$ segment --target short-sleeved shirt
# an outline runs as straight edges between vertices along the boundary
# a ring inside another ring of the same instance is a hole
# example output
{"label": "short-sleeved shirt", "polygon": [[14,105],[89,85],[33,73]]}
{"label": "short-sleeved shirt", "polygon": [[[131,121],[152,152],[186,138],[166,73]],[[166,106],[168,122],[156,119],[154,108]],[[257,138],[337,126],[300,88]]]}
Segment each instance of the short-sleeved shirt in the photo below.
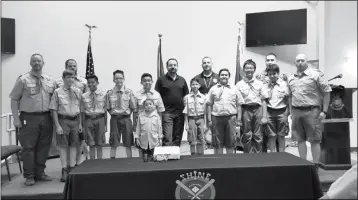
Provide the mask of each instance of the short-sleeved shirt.
{"label": "short-sleeved shirt", "polygon": [[116,86],[112,89],[107,92],[107,100],[106,105],[107,103],[107,109],[111,115],[130,115],[131,113],[132,112],[136,110],[136,104],[134,95],[131,89],[127,88],[124,84],[119,90]]}
{"label": "short-sleeved shirt", "polygon": [[311,69],[312,68],[308,68],[303,72],[301,77],[296,73],[291,75],[288,79],[288,83],[290,91],[292,98],[292,106],[300,107],[311,106],[321,106],[322,102],[322,94],[327,92],[331,92],[331,88],[327,80],[325,80],[323,73],[319,71]]}
{"label": "short-sleeved shirt", "polygon": [[9,95],[12,100],[19,102],[19,111],[30,112],[45,112],[49,111],[49,107],[51,99],[55,89],[55,80],[51,77],[43,74],[39,77],[31,71],[21,76],[16,80],[14,87]]}
{"label": "short-sleeved shirt", "polygon": [[199,116],[204,115],[205,109],[205,104],[206,96],[202,94],[199,91],[196,95],[192,92],[189,93],[189,94],[184,97],[184,103],[185,107],[183,111],[183,113],[188,115],[189,116]]}
{"label": "short-sleeved shirt", "polygon": [[194,77],[194,78],[199,80],[199,83],[201,87],[199,88],[199,92],[206,95],[208,93],[212,86],[216,85],[218,83],[219,79],[219,75],[213,72],[208,76],[204,75],[204,73],[202,72]]}
{"label": "short-sleeved shirt", "polygon": [[237,114],[237,107],[244,103],[243,98],[239,91],[236,89],[234,85],[230,85],[230,84],[224,86],[220,84],[217,84],[210,89],[208,94],[207,96],[206,103],[210,106],[212,106],[212,110],[211,114],[214,116],[227,116]]}
{"label": "short-sleeved shirt", "polygon": [[80,113],[81,99],[82,92],[76,87],[65,88],[64,86],[60,86],[62,87],[56,89],[53,96],[52,97],[50,107],[51,110],[56,110],[58,114],[68,116],[75,116],[79,114]]}
{"label": "short-sleeved shirt", "polygon": [[[254,77],[259,80],[265,84],[270,82],[268,75],[266,71],[266,69],[260,73],[259,73]],[[288,78],[286,74],[282,73],[280,73],[279,76],[280,79],[284,81],[287,81],[287,77]]]}
{"label": "short-sleeved shirt", "polygon": [[[83,93],[84,93],[89,90],[87,86],[87,80],[84,78],[80,76],[77,76],[74,78],[73,85],[71,86],[76,87]],[[64,79],[60,78],[56,80],[56,87],[58,88],[64,85],[63,80]]]}
{"label": "short-sleeved shirt", "polygon": [[81,105],[81,112],[85,113],[87,115],[95,115],[102,114],[106,113],[107,107],[106,103],[107,99],[107,94],[105,91],[98,89],[94,92],[88,91],[86,93],[82,94]]}
{"label": "short-sleeved shirt", "polygon": [[236,84],[236,87],[240,92],[244,100],[244,105],[252,105],[257,104],[261,105],[262,103],[262,97],[263,99],[262,92],[263,84],[262,82],[258,80],[253,78],[250,80],[248,80],[245,76],[243,79]]}
{"label": "short-sleeved shirt", "polygon": [[171,77],[170,77],[168,73],[167,74],[160,77],[158,79],[155,86],[155,90],[160,94],[164,104],[166,112],[172,113],[175,112],[182,112],[184,108],[184,104],[183,100],[184,96],[188,94],[189,92],[188,86],[184,78],[178,75],[176,77],[174,81]]}
{"label": "short-sleeved shirt", "polygon": [[160,118],[157,112],[153,112],[149,115],[145,112],[141,112],[139,115],[136,130],[133,135],[134,135],[134,138],[139,138],[141,143],[141,148],[143,149],[147,149],[148,147],[148,143],[150,149],[154,149],[154,147],[158,146],[159,139],[163,139],[162,128],[162,123]]}
{"label": "short-sleeved shirt", "polygon": [[143,101],[145,98],[149,98],[154,100],[154,104],[158,113],[164,112],[165,110],[165,108],[161,97],[159,93],[153,89],[152,88],[149,92],[145,92],[145,90],[143,89],[141,89],[134,94],[135,99],[137,103],[137,112],[139,113],[144,111]]}
{"label": "short-sleeved shirt", "polygon": [[274,109],[278,109],[287,107],[287,101],[289,94],[289,90],[288,86],[286,82],[279,78],[275,83],[274,83],[270,81],[269,83],[265,83],[262,90],[262,94],[263,98],[268,100],[267,103],[267,107],[273,108]]}

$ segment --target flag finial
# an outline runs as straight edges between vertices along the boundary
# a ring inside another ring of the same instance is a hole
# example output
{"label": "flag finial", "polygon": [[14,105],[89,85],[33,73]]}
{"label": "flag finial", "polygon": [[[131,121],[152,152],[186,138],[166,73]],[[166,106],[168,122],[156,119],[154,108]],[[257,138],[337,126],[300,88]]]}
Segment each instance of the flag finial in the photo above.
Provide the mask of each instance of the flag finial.
{"label": "flag finial", "polygon": [[162,34],[158,34],[158,37],[161,38],[162,38]]}

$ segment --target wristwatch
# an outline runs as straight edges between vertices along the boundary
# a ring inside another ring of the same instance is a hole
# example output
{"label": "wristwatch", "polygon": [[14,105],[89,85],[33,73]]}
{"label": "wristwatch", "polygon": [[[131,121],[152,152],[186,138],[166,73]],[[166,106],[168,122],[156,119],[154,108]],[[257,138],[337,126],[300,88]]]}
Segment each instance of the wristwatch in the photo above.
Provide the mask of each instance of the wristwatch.
{"label": "wristwatch", "polygon": [[321,111],[326,115],[329,114],[325,111]]}

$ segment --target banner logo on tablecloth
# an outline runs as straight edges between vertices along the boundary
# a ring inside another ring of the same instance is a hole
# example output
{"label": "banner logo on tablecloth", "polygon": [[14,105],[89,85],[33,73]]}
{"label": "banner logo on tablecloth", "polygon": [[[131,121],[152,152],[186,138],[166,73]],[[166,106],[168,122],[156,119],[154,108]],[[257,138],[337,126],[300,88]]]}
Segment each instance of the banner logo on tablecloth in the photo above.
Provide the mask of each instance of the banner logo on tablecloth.
{"label": "banner logo on tablecloth", "polygon": [[193,172],[186,173],[179,176],[183,179],[176,181],[177,186],[175,192],[175,196],[177,200],[184,199],[214,199],[216,193],[214,185],[215,180],[210,178],[211,174],[209,173],[193,171]]}

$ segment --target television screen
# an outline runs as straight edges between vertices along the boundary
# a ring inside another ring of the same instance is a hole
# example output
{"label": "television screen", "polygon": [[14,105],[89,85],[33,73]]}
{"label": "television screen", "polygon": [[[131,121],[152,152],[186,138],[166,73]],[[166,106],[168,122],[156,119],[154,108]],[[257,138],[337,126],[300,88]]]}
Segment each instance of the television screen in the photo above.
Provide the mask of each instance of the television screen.
{"label": "television screen", "polygon": [[15,54],[15,19],[5,18],[1,18],[1,52],[5,54]]}
{"label": "television screen", "polygon": [[283,45],[306,44],[307,42],[307,9],[300,9],[298,10],[290,10],[269,12],[255,13],[250,13],[246,14],[246,47],[271,46]]}

